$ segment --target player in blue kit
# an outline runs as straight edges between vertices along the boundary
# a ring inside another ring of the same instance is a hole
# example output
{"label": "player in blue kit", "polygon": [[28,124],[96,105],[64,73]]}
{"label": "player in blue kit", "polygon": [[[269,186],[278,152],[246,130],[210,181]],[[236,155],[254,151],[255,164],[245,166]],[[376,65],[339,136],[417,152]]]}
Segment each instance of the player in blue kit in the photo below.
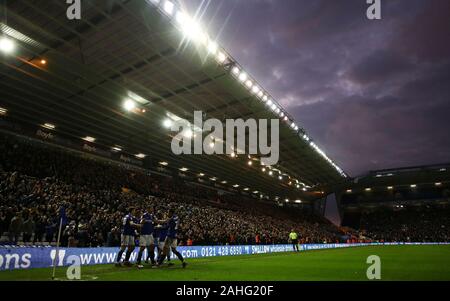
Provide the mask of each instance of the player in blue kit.
{"label": "player in blue kit", "polygon": [[158,261],[158,267],[162,264],[166,256],[168,256],[170,250],[175,254],[182,263],[183,268],[185,268],[187,264],[181,254],[177,250],[177,233],[179,225],[179,219],[174,210],[170,208],[169,213],[170,218],[164,221],[160,221],[157,223],[163,224],[167,223],[168,227],[167,236],[164,242],[162,253]]}
{"label": "player in blue kit", "polygon": [[[157,244],[158,250],[158,259],[161,257],[163,252],[165,240],[166,240],[168,230],[168,226],[167,224],[163,224],[158,227],[158,246]],[[171,256],[170,249],[167,255],[167,260],[169,264],[170,265],[174,265],[170,263],[171,259],[170,258]]]}
{"label": "player in blue kit", "polygon": [[152,213],[153,212],[152,208],[148,208],[148,210],[144,212],[140,220],[141,228],[139,244],[140,244],[140,249],[138,254],[137,263],[137,268],[142,268],[144,267],[141,262],[143,252],[147,247],[148,254],[153,266],[155,264],[154,251],[155,247],[154,240],[154,225],[153,223],[154,217]]}
{"label": "player in blue kit", "polygon": [[121,266],[120,262],[122,258],[123,253],[127,248],[126,257],[125,255],[124,265],[131,266],[131,264],[129,261],[131,255],[134,250],[135,246],[135,229],[140,228],[140,224],[138,222],[136,218],[137,211],[135,208],[131,208],[127,211],[129,212],[122,220],[122,224],[121,245],[120,250],[118,254],[116,262],[116,266]]}

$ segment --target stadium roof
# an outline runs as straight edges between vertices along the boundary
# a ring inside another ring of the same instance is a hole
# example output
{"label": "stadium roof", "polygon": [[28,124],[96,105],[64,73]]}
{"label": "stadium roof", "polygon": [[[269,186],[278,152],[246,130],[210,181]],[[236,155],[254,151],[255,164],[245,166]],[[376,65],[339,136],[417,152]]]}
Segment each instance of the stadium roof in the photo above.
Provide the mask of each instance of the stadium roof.
{"label": "stadium roof", "polygon": [[[2,54],[0,105],[12,119],[37,126],[41,125],[50,130],[79,139],[84,138],[92,143],[147,158],[168,164],[167,168],[180,169],[184,172],[209,178],[236,188],[272,197],[312,199],[317,197],[316,191],[322,186],[345,181],[346,174],[324,154],[285,110],[225,50],[218,45],[191,19],[168,0],[130,1],[82,1],[82,20],[69,20],[66,15],[67,5],[64,1],[36,1],[6,1],[7,17],[0,25],[2,33],[15,44],[15,49],[8,54]],[[261,119],[280,118],[280,161],[269,176],[269,167],[264,173],[257,157],[250,158],[255,164],[249,165],[247,156],[232,157],[223,155],[205,156],[176,156],[171,152],[170,143],[172,135],[164,125],[165,120],[187,119],[192,122],[194,110],[206,112],[205,118],[230,119]],[[124,110],[124,102],[131,101],[129,110]],[[241,83],[243,72],[248,75]]]}

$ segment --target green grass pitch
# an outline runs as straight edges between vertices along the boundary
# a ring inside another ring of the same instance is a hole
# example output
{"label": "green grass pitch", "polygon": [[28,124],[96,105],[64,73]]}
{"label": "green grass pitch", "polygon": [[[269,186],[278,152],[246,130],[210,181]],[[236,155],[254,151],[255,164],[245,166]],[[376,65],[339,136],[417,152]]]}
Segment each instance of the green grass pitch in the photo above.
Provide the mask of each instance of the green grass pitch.
{"label": "green grass pitch", "polygon": [[[382,246],[360,247],[302,252],[226,257],[216,257],[188,260],[189,264],[186,269],[182,269],[178,259],[173,267],[163,267],[155,270],[150,267],[140,270],[135,267],[127,268],[123,267],[117,268],[112,265],[83,266],[81,272],[83,280],[114,281],[201,281],[224,280],[237,281],[241,280],[276,281],[314,281],[367,280],[366,271],[369,265],[365,262],[369,255],[378,255],[381,259],[381,280],[450,280],[450,245],[423,246]],[[0,272],[0,280],[50,280],[51,269],[37,269]],[[58,268],[56,276],[59,280],[65,279],[66,268]]]}

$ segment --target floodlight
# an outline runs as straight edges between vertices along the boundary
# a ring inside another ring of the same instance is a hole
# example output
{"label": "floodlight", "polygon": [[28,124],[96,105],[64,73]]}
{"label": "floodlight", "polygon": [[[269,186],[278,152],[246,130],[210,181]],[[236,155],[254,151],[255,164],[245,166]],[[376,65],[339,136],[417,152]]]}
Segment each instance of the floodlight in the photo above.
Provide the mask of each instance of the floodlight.
{"label": "floodlight", "polygon": [[217,56],[217,60],[221,63],[222,63],[227,59],[226,55],[222,52],[219,52]]}
{"label": "floodlight", "polygon": [[253,86],[253,82],[250,80],[249,79],[246,83],[246,85],[249,89],[250,88]]}
{"label": "floodlight", "polygon": [[174,4],[170,1],[165,1],[163,8],[165,12],[169,15],[172,15],[174,11]]}
{"label": "floodlight", "polygon": [[187,129],[189,130],[184,131],[183,136],[187,138],[192,138],[193,136],[194,135],[192,130],[191,129]]}
{"label": "floodlight", "polygon": [[216,42],[212,41],[210,41],[208,45],[208,51],[213,54],[217,54],[216,53],[218,50],[218,44]]}
{"label": "floodlight", "polygon": [[7,54],[12,52],[15,48],[15,43],[11,39],[6,37],[2,37],[1,39],[0,37],[0,50]]}
{"label": "floodlight", "polygon": [[89,136],[87,136],[83,138],[82,139],[88,142],[95,142],[96,140],[96,138]]}
{"label": "floodlight", "polygon": [[124,102],[123,107],[126,109],[124,110],[130,111],[134,110],[136,106],[136,103],[132,100],[129,99]]}
{"label": "floodlight", "polygon": [[145,154],[140,153],[138,154],[137,154],[134,156],[140,159],[143,159],[147,156]]}
{"label": "floodlight", "polygon": [[248,76],[247,75],[245,72],[243,72],[239,74],[239,80],[243,82],[244,82],[246,81]]}
{"label": "floodlight", "polygon": [[41,126],[47,129],[53,130],[57,127],[56,126],[50,123],[45,123]]}
{"label": "floodlight", "polygon": [[171,128],[173,124],[173,121],[170,119],[165,119],[163,123],[164,127],[169,128]]}

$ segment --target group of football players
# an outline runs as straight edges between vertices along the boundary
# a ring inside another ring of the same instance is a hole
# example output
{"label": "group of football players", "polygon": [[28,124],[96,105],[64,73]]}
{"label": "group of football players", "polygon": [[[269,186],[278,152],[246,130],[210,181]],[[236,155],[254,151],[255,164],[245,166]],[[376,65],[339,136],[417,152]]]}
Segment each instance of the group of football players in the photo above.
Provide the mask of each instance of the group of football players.
{"label": "group of football players", "polygon": [[[139,269],[144,268],[142,261],[143,252],[147,249],[147,257],[145,261],[148,264],[150,259],[152,267],[160,267],[167,257],[168,265],[174,265],[170,262],[171,252],[176,255],[181,262],[184,269],[187,264],[181,254],[177,249],[177,233],[180,221],[174,210],[170,209],[167,214],[160,220],[155,217],[153,208],[149,208],[141,211],[134,207],[129,209],[122,221],[121,246],[116,261],[116,266],[132,266],[130,259],[137,243],[135,239],[138,235],[139,250],[136,264]],[[124,260],[122,261],[123,253],[126,251]],[[155,249],[157,252],[157,257],[155,260]],[[141,214],[140,219],[137,217]]]}

